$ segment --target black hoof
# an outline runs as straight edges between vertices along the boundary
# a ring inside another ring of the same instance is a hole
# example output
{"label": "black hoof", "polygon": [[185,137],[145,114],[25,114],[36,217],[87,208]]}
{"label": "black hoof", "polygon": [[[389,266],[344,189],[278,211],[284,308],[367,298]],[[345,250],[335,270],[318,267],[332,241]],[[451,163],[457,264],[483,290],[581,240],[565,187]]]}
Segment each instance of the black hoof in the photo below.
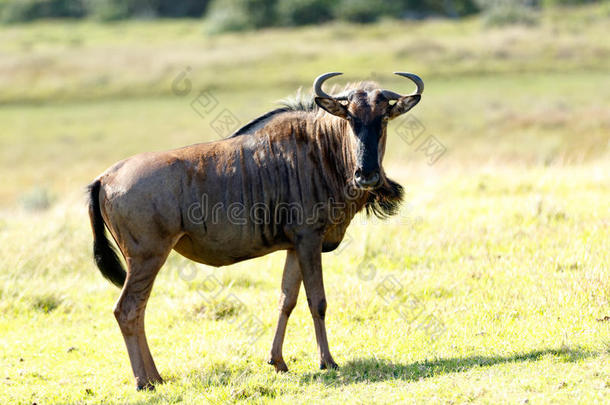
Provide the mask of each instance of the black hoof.
{"label": "black hoof", "polygon": [[322,370],[329,369],[336,370],[339,368],[338,364],[333,361],[332,361],[327,364],[328,363],[321,363],[320,365],[320,369]]}
{"label": "black hoof", "polygon": [[147,383],[148,384],[141,385],[137,385],[136,389],[138,390],[136,391],[153,391],[155,390],[155,386],[153,384]]}
{"label": "black hoof", "polygon": [[286,364],[283,360],[276,361],[272,359],[271,359],[267,361],[267,363],[274,366],[276,372],[288,372],[288,368]]}

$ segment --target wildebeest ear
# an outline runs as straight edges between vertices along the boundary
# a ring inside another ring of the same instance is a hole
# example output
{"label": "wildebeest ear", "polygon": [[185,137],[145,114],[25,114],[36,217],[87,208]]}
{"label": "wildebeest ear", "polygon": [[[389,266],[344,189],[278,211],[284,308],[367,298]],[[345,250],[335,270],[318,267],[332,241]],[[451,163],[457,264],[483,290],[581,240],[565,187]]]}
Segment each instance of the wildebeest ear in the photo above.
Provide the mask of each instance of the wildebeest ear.
{"label": "wildebeest ear", "polygon": [[405,113],[414,107],[421,99],[421,95],[413,95],[411,96],[405,96],[400,98],[396,102],[391,108],[389,112],[389,118],[392,119],[400,115]]}
{"label": "wildebeest ear", "polygon": [[343,118],[347,118],[348,114],[347,109],[340,101],[330,98],[320,97],[315,97],[315,101],[318,106],[326,111],[331,114]]}

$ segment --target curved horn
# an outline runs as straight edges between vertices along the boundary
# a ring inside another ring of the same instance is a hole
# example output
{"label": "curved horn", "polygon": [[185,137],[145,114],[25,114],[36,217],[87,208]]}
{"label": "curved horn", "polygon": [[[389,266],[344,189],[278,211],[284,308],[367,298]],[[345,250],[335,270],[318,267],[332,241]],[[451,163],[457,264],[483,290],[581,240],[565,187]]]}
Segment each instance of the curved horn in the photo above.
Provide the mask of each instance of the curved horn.
{"label": "curved horn", "polygon": [[334,97],[327,94],[322,90],[322,84],[328,79],[335,76],[342,75],[342,73],[338,72],[330,72],[321,75],[316,78],[313,85],[314,89],[314,94],[318,97],[330,98],[334,98]]}
{"label": "curved horn", "polygon": [[[414,82],[417,87],[417,91],[409,95],[411,96],[416,95],[422,95],[424,88],[424,84],[422,79],[418,76],[414,74],[406,72],[394,72],[394,74],[407,78]],[[404,96],[389,90],[383,90],[382,92],[384,96],[390,100],[395,100]]]}
{"label": "curved horn", "polygon": [[416,92],[410,95],[421,95],[423,92],[424,88],[424,84],[422,79],[418,76],[414,74],[406,72],[394,72],[394,74],[407,78],[414,82],[416,84],[417,88]]}

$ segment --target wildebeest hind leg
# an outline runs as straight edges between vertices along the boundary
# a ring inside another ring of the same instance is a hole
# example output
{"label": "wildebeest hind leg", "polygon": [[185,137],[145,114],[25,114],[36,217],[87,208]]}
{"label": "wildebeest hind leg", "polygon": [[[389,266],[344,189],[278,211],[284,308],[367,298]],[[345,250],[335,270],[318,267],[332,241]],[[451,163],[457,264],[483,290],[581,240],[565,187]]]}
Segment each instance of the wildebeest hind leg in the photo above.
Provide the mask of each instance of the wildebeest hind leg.
{"label": "wildebeest hind leg", "polygon": [[288,250],[282,277],[281,294],[279,305],[279,315],[268,363],[274,366],[277,372],[289,370],[283,358],[282,349],[287,323],[291,313],[296,304],[302,279],[301,271],[298,263],[298,259],[294,250]]}
{"label": "wildebeest hind leg", "polygon": [[145,309],[156,275],[163,264],[167,255],[161,256],[152,256],[127,257],[127,263],[128,267],[127,276],[121,295],[115,306],[114,312],[124,338],[138,389],[152,389],[157,382],[161,384],[162,380],[156,368],[146,340],[144,325]]}
{"label": "wildebeest hind leg", "polygon": [[338,367],[332,357],[329,349],[325,324],[326,302],[323,282],[321,258],[322,242],[315,234],[300,238],[296,248],[299,264],[301,270],[309,307],[313,320],[320,359],[320,369],[330,368],[335,369]]}

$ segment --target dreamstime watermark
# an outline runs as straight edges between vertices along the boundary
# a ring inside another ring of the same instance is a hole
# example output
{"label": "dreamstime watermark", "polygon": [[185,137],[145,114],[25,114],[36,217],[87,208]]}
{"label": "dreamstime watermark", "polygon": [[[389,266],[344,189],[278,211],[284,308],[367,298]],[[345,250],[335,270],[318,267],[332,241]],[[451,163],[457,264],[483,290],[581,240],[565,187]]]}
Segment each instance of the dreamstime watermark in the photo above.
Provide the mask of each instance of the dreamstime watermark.
{"label": "dreamstime watermark", "polygon": [[378,273],[377,268],[367,260],[363,260],[357,268],[357,274],[360,279],[368,282],[375,281],[376,285],[375,290],[378,296],[400,316],[407,324],[425,332],[428,337],[433,340],[442,335],[446,330],[445,324],[435,315],[431,311],[427,311],[425,305],[411,293],[405,289],[396,275],[391,273],[382,277],[380,281],[376,281]]}
{"label": "dreamstime watermark", "polygon": [[[422,152],[427,161],[428,165],[433,165],[439,161],[445,154],[447,150],[446,146],[436,137],[430,134],[424,136],[426,132],[426,128],[421,121],[414,116],[410,111],[397,120],[399,125],[396,128],[396,132],[401,139],[408,145],[414,147],[416,152]],[[372,80],[377,80],[378,75],[375,71],[370,73]]]}
{"label": "dreamstime watermark", "polygon": [[[349,199],[342,201],[337,201],[330,197],[327,201],[317,202],[307,206],[298,202],[282,202],[273,204],[258,202],[248,204],[238,201],[227,203],[220,201],[211,202],[209,194],[203,194],[199,200],[190,204],[186,211],[186,218],[189,224],[199,226],[207,232],[210,227],[215,225],[224,226],[229,225],[238,226],[255,226],[265,228],[272,231],[281,227],[297,227],[301,226],[316,227],[322,225],[331,226],[339,226],[357,223],[361,225],[367,225],[371,220],[370,215],[355,215],[362,210],[362,201]],[[421,216],[411,217],[411,207],[408,203],[406,208],[391,217],[390,222],[395,224],[416,226],[424,221]],[[336,255],[341,254],[354,240],[350,233],[345,233],[339,246],[332,251]]]}
{"label": "dreamstime watermark", "polygon": [[[217,98],[208,90],[200,91],[190,103],[191,108],[203,119],[209,121],[209,125],[220,138],[225,138],[231,135],[241,126],[241,122],[238,117],[227,108],[222,108]],[[173,94],[180,97],[185,97],[192,93],[193,87],[192,82],[189,77],[192,70],[189,65],[175,77],[172,82],[171,87]]]}
{"label": "dreamstime watermark", "polygon": [[[190,224],[199,225],[229,224],[242,226],[250,224],[255,225],[265,225],[278,224],[292,226],[307,225],[311,226],[320,224],[335,225],[344,223],[349,220],[352,224],[354,219],[363,225],[367,224],[369,216],[360,215],[356,218],[356,214],[366,209],[367,199],[367,191],[359,188],[350,182],[335,197],[331,196],[325,200],[304,202],[298,201],[263,202],[259,201],[249,202],[224,200],[216,195],[202,194],[199,199],[188,205],[186,212],[186,218]],[[390,217],[390,221],[400,224],[415,224],[422,221],[421,216],[411,217],[412,206],[406,202],[406,208],[401,210]]]}
{"label": "dreamstime watermark", "polygon": [[337,199],[331,196],[327,200],[308,203],[294,201],[290,202],[263,202],[259,201],[251,202],[234,201],[228,202],[219,200],[217,196],[211,196],[206,193],[202,194],[199,200],[191,203],[186,209],[186,219],[192,224],[205,226],[218,224],[223,225],[227,224],[241,226],[250,225],[267,225],[280,224],[284,226],[315,226],[319,224],[335,225],[340,224],[352,219],[355,214],[364,206],[365,191],[359,189],[348,183],[344,188]]}
{"label": "dreamstime watermark", "polygon": [[[226,286],[213,274],[209,272],[199,284],[196,293],[203,299],[208,310],[213,312],[232,311],[235,312],[226,318],[226,322],[233,326],[235,330],[245,334],[248,338],[248,344],[253,345],[264,333],[266,328],[264,324],[235,293],[230,291],[230,288]],[[178,277],[187,283],[193,282],[200,271],[194,264],[190,263],[178,270]]]}
{"label": "dreamstime watermark", "polygon": [[296,202],[286,203],[282,202],[272,205],[260,202],[249,204],[237,201],[232,202],[227,204],[221,201],[210,204],[208,194],[203,194],[200,201],[190,204],[187,210],[187,219],[191,224],[202,225],[228,224],[241,226],[248,225],[262,225],[281,224],[287,226],[295,226],[304,225],[313,226],[323,221],[331,225],[342,223],[347,219],[349,209],[356,210],[356,205],[350,202],[336,201],[332,198],[324,202],[317,202],[308,207]]}
{"label": "dreamstime watermark", "polygon": [[396,130],[397,133],[402,140],[408,145],[415,146],[415,151],[423,153],[427,160],[428,165],[432,165],[438,162],[445,154],[447,150],[446,146],[442,144],[440,140],[433,135],[423,136],[426,131],[426,127],[411,113],[407,113],[404,117],[401,118]]}
{"label": "dreamstime watermark", "polygon": [[[298,227],[337,226],[357,224],[362,225],[375,224],[372,214],[365,215],[365,190],[355,188],[353,184],[348,183],[341,194],[342,201],[336,200],[332,197],[325,201],[312,202],[308,204],[300,202],[253,202],[247,203],[240,201],[225,202],[205,193],[200,198],[189,205],[186,210],[186,219],[189,224],[201,227],[206,233],[211,226],[217,225],[221,226],[232,225],[240,227],[247,226],[254,226],[265,228],[271,231],[279,229],[278,227]],[[424,221],[422,216],[412,216],[413,206],[406,202],[405,207],[387,219],[390,224],[416,226]],[[353,242],[353,238],[349,233],[345,233],[339,246],[333,250],[333,254],[340,254]]]}

